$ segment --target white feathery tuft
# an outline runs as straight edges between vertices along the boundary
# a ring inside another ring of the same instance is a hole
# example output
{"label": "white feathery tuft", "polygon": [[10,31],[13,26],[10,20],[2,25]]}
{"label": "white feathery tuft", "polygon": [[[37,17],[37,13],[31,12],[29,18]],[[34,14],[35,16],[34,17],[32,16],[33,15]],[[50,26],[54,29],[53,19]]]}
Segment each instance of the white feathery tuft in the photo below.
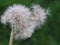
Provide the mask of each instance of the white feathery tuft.
{"label": "white feathery tuft", "polygon": [[48,8],[47,10],[43,8],[39,5],[34,5],[30,8],[32,8],[32,19],[34,19],[37,24],[35,25],[39,27],[39,26],[43,25],[46,20],[47,16],[47,14],[49,14]]}
{"label": "white feathery tuft", "polygon": [[[14,38],[16,39],[20,39],[18,38],[22,39],[25,39],[30,38],[32,34],[34,31],[34,27],[35,27],[34,24],[31,23],[29,20],[31,13],[29,8],[22,5],[18,5],[16,4],[14,5],[9,7],[4,13],[1,17],[1,22],[5,24],[6,24],[6,22],[10,23],[11,25],[11,27],[14,32]],[[32,25],[34,26],[30,26]]]}

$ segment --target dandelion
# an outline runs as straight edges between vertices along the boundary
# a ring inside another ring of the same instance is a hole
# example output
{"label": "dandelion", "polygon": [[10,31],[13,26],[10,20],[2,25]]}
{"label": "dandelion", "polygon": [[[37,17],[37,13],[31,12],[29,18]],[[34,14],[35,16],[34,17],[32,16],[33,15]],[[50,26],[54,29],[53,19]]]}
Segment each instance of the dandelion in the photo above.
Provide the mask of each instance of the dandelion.
{"label": "dandelion", "polygon": [[41,25],[43,25],[46,20],[48,13],[49,15],[49,10],[47,8],[47,10],[43,8],[39,5],[37,4],[38,5],[34,5],[30,8],[32,8],[32,12],[31,19],[35,21],[33,22],[36,22],[36,26],[41,27]]}
{"label": "dandelion", "polygon": [[[31,37],[34,32],[34,29],[38,26],[40,25],[38,24],[44,24],[45,21],[47,17],[47,12],[45,12],[45,8],[44,10],[41,6],[37,5],[33,5],[32,8],[31,12],[30,10],[31,9],[23,5],[14,4],[13,6],[9,6],[2,16],[1,17],[1,22],[5,24],[5,26],[7,22],[10,23],[12,31],[11,32],[11,36],[10,40],[13,40],[12,36],[13,37],[14,37],[15,40],[22,39],[24,40]],[[9,45],[11,45],[12,41],[11,41]]]}
{"label": "dandelion", "polygon": [[30,32],[31,33],[33,33],[33,32],[32,28],[30,31],[29,25],[30,27],[29,21],[29,17],[31,14],[30,9],[22,5],[15,5],[17,4],[14,5],[9,7],[4,13],[1,17],[1,22],[5,24],[6,24],[6,22],[10,23],[11,25],[12,30],[13,30],[15,40],[16,39],[20,39],[18,38],[22,39],[25,39],[31,36]]}
{"label": "dandelion", "polygon": [[[34,31],[34,26],[35,28],[34,24],[33,24],[29,21],[30,19],[29,20],[31,13],[29,8],[22,5],[15,4],[15,5],[8,7],[7,9],[1,17],[1,22],[5,24],[5,26],[7,22],[10,23],[12,29],[11,33],[10,44],[8,45],[12,45],[11,42],[12,44],[13,37],[13,35],[15,40],[20,39],[25,39],[30,38],[32,34]],[[33,25],[33,26],[32,27],[32,25]]]}

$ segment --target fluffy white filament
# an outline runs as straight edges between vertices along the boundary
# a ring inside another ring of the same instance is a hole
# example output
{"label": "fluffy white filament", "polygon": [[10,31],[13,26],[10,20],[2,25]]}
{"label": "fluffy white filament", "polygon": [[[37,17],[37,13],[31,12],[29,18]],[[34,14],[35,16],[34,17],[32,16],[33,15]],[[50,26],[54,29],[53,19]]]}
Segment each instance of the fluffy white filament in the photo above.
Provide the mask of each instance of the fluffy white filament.
{"label": "fluffy white filament", "polygon": [[26,39],[31,37],[34,31],[35,27],[39,25],[39,24],[43,24],[44,23],[47,16],[46,17],[47,12],[46,14],[45,9],[44,10],[41,6],[37,5],[33,5],[32,8],[33,8],[31,12],[29,8],[22,5],[15,5],[17,4],[14,5],[9,7],[4,13],[1,17],[1,22],[5,24],[6,24],[6,22],[10,23],[11,25],[11,27],[14,32],[14,38],[17,39]]}

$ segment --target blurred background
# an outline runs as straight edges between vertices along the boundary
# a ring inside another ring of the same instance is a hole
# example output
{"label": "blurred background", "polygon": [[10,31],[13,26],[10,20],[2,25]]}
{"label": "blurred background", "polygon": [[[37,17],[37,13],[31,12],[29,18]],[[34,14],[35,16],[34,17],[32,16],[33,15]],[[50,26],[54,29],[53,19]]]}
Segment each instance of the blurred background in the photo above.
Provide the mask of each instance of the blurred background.
{"label": "blurred background", "polygon": [[[0,16],[1,16],[8,6],[15,4],[22,4],[29,7],[32,3],[39,4],[44,8],[47,9],[45,8],[50,8],[50,12],[51,10],[50,15],[52,16],[48,16],[46,21],[45,24],[40,28],[42,29],[37,28],[36,30],[38,31],[34,31],[36,32],[32,35],[32,37],[26,40],[14,40],[14,45],[60,45],[60,0],[0,0]],[[9,41],[9,39],[11,28],[10,28],[8,23],[6,26],[4,25],[0,22],[0,45],[8,45]],[[0,17],[0,19],[1,19],[1,18]]]}

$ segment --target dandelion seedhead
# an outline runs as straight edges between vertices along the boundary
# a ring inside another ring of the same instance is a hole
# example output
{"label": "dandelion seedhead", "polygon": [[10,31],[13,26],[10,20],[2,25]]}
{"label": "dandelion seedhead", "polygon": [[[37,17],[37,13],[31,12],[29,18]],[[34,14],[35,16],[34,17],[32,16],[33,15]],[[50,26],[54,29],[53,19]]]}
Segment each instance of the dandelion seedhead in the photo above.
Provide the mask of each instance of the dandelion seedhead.
{"label": "dandelion seedhead", "polygon": [[33,5],[32,8],[31,12],[29,8],[22,5],[15,4],[15,5],[9,7],[4,13],[1,17],[1,22],[5,24],[6,24],[6,22],[10,23],[11,25],[11,27],[13,31],[14,35],[14,39],[26,39],[31,37],[34,31],[34,30],[36,27],[37,26],[40,24],[43,24],[44,23],[46,18],[48,17],[46,15],[48,14],[45,12],[45,8],[44,10],[41,6],[37,5]]}
{"label": "dandelion seedhead", "polygon": [[37,4],[38,5],[34,5],[30,8],[32,8],[32,15],[31,15],[33,20],[37,23],[36,26],[38,26],[38,27],[42,25],[43,25],[46,20],[48,13],[49,15],[49,10],[47,9],[42,8],[41,6]]}
{"label": "dandelion seedhead", "polygon": [[1,22],[5,24],[6,24],[6,22],[10,23],[11,25],[11,27],[14,32],[14,38],[16,39],[20,39],[18,38],[22,39],[25,39],[31,37],[31,36],[33,32],[33,31],[34,30],[30,29],[34,27],[30,27],[29,17],[31,14],[30,9],[29,8],[22,5],[15,5],[17,4],[14,5],[9,7],[4,13],[1,17]]}

